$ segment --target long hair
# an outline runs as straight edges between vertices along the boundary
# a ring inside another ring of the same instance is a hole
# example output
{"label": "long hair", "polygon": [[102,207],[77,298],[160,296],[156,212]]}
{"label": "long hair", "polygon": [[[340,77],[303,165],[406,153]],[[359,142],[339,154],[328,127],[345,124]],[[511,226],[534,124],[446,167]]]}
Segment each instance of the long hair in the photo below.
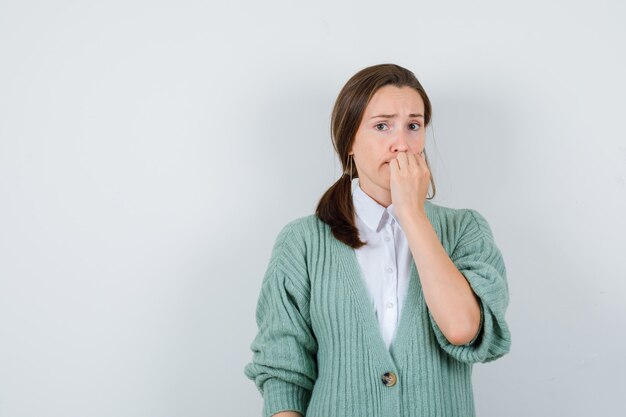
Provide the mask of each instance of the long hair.
{"label": "long hair", "polygon": [[[355,215],[353,203],[350,176],[357,178],[358,174],[356,167],[347,163],[348,155],[365,110],[371,99],[378,89],[387,85],[391,85],[401,88],[407,86],[415,89],[420,95],[424,103],[425,111],[424,118],[425,128],[429,125],[431,117],[431,103],[424,89],[414,74],[409,70],[394,64],[379,64],[362,69],[350,78],[341,90],[335,102],[331,117],[331,135],[333,146],[341,162],[343,175],[325,192],[319,201],[315,213],[321,220],[329,225],[335,238],[356,249],[366,244],[360,240],[357,228],[355,224]],[[428,199],[432,199],[435,195],[436,190],[432,172],[429,180],[433,190],[433,195]],[[428,166],[428,159],[424,150],[425,159]]]}

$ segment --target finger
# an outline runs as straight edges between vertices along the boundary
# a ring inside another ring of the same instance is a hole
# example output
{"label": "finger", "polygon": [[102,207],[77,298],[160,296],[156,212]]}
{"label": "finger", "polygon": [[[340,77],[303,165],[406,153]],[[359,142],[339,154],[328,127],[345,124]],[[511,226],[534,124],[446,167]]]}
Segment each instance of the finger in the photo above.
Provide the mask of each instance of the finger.
{"label": "finger", "polygon": [[406,168],[408,164],[407,156],[406,152],[402,151],[400,153],[399,151],[395,158],[398,164],[399,169],[402,170],[406,169]]}
{"label": "finger", "polygon": [[406,152],[405,155],[406,159],[406,163],[405,168],[407,171],[407,172],[411,172],[413,170],[415,162],[413,154],[409,153],[411,152]]}
{"label": "finger", "polygon": [[416,162],[418,166],[421,166],[422,164],[425,160],[424,151],[422,150],[415,155]]}
{"label": "finger", "polygon": [[422,156],[419,152],[415,154],[411,154],[413,155],[413,160],[416,167],[421,167],[423,162]]}
{"label": "finger", "polygon": [[426,171],[430,171],[430,168],[426,159],[426,155],[425,150],[424,148],[420,154],[421,158],[419,158],[420,160],[420,164]]}
{"label": "finger", "polygon": [[392,177],[398,172],[399,168],[398,162],[396,159],[392,159],[389,161],[389,165]]}

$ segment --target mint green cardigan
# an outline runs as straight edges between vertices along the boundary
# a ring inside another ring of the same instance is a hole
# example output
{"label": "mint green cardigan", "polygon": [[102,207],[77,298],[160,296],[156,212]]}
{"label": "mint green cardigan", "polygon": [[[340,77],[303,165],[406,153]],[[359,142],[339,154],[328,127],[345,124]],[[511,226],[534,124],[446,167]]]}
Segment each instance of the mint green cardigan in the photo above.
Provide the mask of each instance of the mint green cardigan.
{"label": "mint green cardigan", "polygon": [[[256,310],[257,334],[251,344],[252,361],[245,366],[244,373],[256,386],[264,398],[263,417],[268,417],[280,411],[294,410],[307,417],[475,417],[472,383],[472,363],[494,361],[510,351],[511,338],[505,315],[509,299],[505,265],[487,220],[475,210],[444,207],[425,200],[425,211],[443,246],[456,266],[463,274],[480,300],[481,319],[479,332],[472,341],[464,345],[455,345],[449,342],[437,326],[424,300],[418,271],[412,259],[408,290],[395,337],[389,349],[385,345],[360,269],[354,249],[334,237],[329,226],[313,214],[290,221],[278,233],[262,283]],[[397,376],[395,385],[383,377],[387,372]]]}

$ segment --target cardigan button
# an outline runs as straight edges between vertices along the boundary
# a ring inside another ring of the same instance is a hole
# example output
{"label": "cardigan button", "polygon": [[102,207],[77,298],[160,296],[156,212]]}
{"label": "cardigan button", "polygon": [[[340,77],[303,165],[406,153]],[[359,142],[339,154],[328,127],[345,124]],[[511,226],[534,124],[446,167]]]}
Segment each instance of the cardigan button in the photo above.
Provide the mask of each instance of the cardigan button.
{"label": "cardigan button", "polygon": [[397,378],[394,372],[386,372],[382,377],[382,381],[385,385],[390,387],[395,385],[397,381]]}

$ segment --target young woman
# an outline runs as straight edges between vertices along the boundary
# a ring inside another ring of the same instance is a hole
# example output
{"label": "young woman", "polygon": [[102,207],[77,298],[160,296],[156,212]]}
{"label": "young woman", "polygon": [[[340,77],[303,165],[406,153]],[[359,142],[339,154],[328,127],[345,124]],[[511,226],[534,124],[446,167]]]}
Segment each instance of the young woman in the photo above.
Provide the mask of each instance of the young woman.
{"label": "young woman", "polygon": [[258,333],[252,343],[253,360],[245,366],[245,375],[254,382],[264,398],[263,417],[399,417],[475,417],[471,375],[473,363],[494,361],[510,351],[511,339],[505,316],[509,298],[504,261],[487,220],[473,208],[456,209],[434,204],[426,197],[430,184],[435,188],[425,151],[425,130],[431,120],[431,104],[423,88],[411,71],[391,63],[368,67],[355,74],[340,91],[331,118],[333,144],[344,167],[344,175],[322,196],[315,213],[288,222],[278,234],[264,278],[256,310]]}

